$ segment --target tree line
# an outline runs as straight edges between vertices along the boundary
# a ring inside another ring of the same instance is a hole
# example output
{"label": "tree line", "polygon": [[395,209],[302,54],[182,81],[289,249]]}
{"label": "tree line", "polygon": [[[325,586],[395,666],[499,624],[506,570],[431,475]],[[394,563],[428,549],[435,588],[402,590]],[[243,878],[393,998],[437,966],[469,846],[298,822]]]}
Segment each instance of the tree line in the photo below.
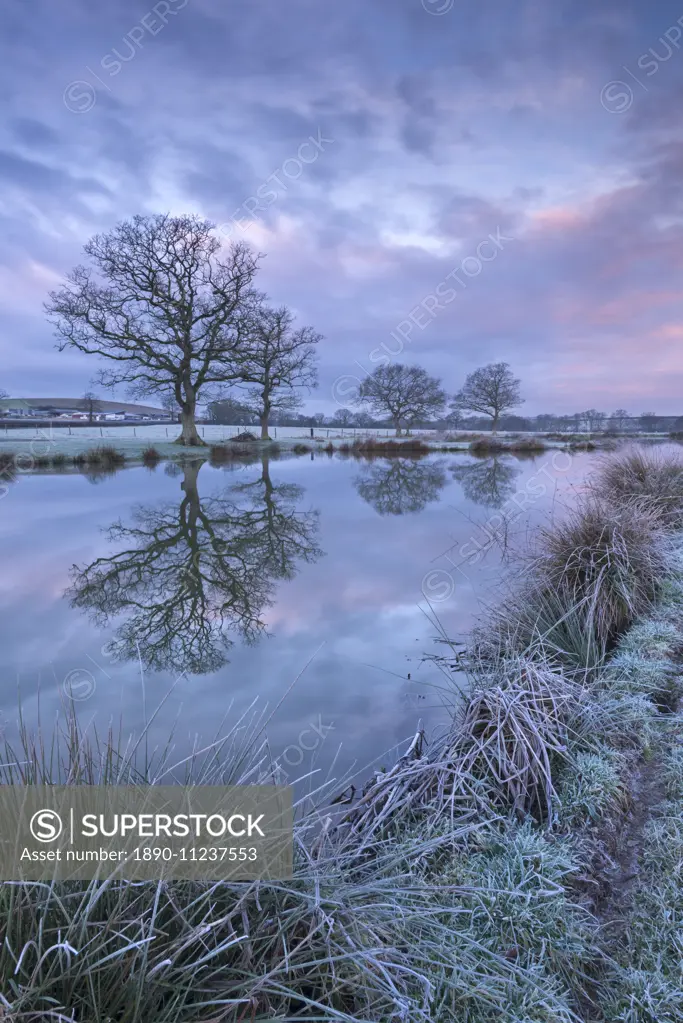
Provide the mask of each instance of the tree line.
{"label": "tree line", "polygon": [[[287,306],[276,307],[254,286],[261,257],[239,242],[224,250],[210,222],[193,215],[138,216],[92,238],[84,248],[91,265],[76,267],[67,277],[67,284],[51,293],[45,309],[55,329],[59,350],[74,348],[103,360],[104,366],[95,380],[108,389],[122,384],[132,398],[155,397],[168,411],[179,410],[181,445],[203,445],[196,426],[198,405],[207,406],[212,420],[244,425],[259,422],[261,439],[268,439],[270,423],[354,426],[392,425],[397,433],[427,425],[465,428],[567,430],[624,430],[632,418],[621,408],[610,416],[593,409],[570,416],[542,415],[531,420],[510,414],[523,403],[519,381],[505,361],[476,368],[457,393],[449,396],[439,379],[420,367],[393,363],[379,366],[361,382],[351,408],[343,408],[327,419],[322,413],[309,417],[301,415],[302,393],[317,386],[316,353],[322,337],[312,326],[298,325]],[[655,429],[656,416],[644,412],[639,418],[639,429]],[[95,394],[85,392],[92,411]]]}

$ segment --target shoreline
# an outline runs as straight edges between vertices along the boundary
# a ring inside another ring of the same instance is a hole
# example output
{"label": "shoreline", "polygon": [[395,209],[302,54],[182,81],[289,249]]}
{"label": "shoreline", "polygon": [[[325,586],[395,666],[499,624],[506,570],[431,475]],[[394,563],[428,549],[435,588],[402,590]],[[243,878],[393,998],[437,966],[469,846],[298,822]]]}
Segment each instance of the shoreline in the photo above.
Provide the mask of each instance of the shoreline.
{"label": "shoreline", "polygon": [[634,443],[658,444],[673,443],[669,438],[642,440],[627,438],[575,438],[564,441],[539,437],[496,437],[484,435],[466,435],[461,439],[432,439],[419,436],[401,437],[369,437],[352,440],[343,437],[287,438],[244,442],[230,439],[195,447],[185,447],[172,442],[131,438],[116,438],[116,443],[109,443],[110,437],[101,442],[77,436],[55,438],[17,439],[0,438],[0,479],[12,471],[23,474],[49,470],[62,472],[81,471],[86,467],[109,469],[146,465],[151,468],[162,462],[179,462],[191,460],[212,461],[216,464],[272,456],[332,455],[371,457],[421,457],[431,454],[468,454],[480,458],[489,458],[507,454],[532,458],[549,451],[577,452],[586,451],[614,451]]}

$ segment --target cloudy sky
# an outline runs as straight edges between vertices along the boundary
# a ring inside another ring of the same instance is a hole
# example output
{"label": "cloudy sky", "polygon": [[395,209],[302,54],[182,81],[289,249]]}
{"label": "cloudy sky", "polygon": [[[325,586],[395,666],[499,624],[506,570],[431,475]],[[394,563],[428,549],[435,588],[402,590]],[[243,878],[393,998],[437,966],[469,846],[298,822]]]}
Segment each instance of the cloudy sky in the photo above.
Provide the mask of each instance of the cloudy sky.
{"label": "cloudy sky", "polygon": [[342,5],[310,0],[160,0],[113,0],[108,5],[77,0],[5,0],[0,66],[6,115],[0,131],[0,385],[16,396],[81,394],[97,367],[85,356],[57,352],[41,306],[47,293],[80,258],[89,236],[135,213],[194,212],[214,220],[226,241],[244,239],[265,255],[257,284],[323,334],[320,386],[308,408],[330,412],[380,360],[391,358],[426,366],[452,391],[482,362],[507,360],[522,379],[529,413],[597,408],[683,413],[683,133],[683,9],[668,0],[477,0],[346,0]]}

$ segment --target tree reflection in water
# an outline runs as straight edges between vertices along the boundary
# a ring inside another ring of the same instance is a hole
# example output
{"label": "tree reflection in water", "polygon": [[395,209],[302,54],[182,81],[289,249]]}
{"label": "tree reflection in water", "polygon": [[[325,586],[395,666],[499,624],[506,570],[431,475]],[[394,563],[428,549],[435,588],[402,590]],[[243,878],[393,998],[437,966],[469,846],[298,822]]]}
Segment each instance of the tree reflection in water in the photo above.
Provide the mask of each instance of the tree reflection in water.
{"label": "tree reflection in water", "polygon": [[325,553],[317,546],[318,512],[297,510],[304,488],[290,484],[275,485],[271,480],[268,459],[263,457],[260,479],[228,489],[224,495],[201,498],[196,485],[201,462],[188,462],[183,466],[180,503],[161,506],[137,506],[129,523],[117,522],[106,531],[107,539],[118,548],[117,553],[96,559],[89,566],[72,569],[72,584],[67,593],[73,606],[87,611],[98,626],[105,626],[114,616],[126,614],[108,648],[118,661],[141,657],[144,667],[157,670],[182,669],[193,674],[212,672],[224,665],[232,642],[230,631],[252,644],[264,633],[263,610],[271,604],[275,582],[294,577],[298,562],[313,562]]}
{"label": "tree reflection in water", "polygon": [[464,495],[468,500],[491,508],[500,508],[513,493],[515,488],[515,480],[520,470],[518,466],[510,461],[495,457],[468,464],[450,466],[452,475],[462,486]]}
{"label": "tree reflection in water", "polygon": [[395,456],[388,462],[384,460],[364,467],[363,472],[353,480],[359,495],[381,515],[400,515],[422,511],[430,503],[438,500],[447,480],[442,461],[436,462]]}

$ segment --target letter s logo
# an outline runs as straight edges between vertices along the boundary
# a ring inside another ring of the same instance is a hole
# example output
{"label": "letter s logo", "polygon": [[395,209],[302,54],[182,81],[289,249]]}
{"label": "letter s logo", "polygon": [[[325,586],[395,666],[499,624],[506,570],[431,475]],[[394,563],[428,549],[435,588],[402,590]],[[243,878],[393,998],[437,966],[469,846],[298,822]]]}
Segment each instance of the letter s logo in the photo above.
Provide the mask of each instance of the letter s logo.
{"label": "letter s logo", "polygon": [[31,818],[29,825],[31,833],[36,840],[43,843],[55,841],[59,836],[63,829],[63,824],[59,814],[52,810],[48,809],[43,809],[35,813]]}

